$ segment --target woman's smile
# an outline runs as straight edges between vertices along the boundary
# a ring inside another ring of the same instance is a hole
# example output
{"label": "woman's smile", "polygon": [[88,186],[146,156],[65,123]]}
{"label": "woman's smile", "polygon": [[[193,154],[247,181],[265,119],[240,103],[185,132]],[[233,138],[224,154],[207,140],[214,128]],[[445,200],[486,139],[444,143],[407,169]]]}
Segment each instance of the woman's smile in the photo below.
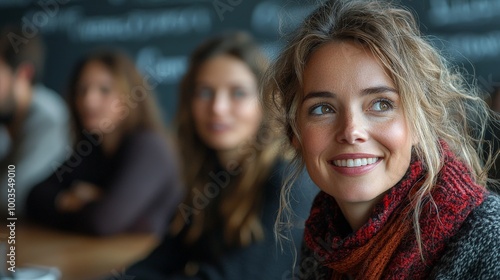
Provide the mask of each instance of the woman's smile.
{"label": "woman's smile", "polygon": [[333,196],[340,205],[375,204],[380,197],[403,177],[410,163],[412,142],[412,137],[408,127],[397,88],[381,64],[369,51],[358,44],[348,41],[334,41],[323,45],[314,52],[306,65],[303,76],[304,86],[297,122],[300,133],[300,144],[305,164],[312,179],[323,191]]}
{"label": "woman's smile", "polygon": [[366,154],[341,154],[328,161],[328,163],[334,171],[346,176],[358,176],[366,174],[373,170],[380,162],[383,159],[374,155]]}

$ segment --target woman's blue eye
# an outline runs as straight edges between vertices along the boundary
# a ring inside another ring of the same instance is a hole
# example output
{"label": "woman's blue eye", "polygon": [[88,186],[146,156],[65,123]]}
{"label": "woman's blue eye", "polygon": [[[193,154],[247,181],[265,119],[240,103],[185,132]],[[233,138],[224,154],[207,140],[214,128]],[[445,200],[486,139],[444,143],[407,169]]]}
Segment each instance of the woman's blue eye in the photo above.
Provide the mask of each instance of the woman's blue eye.
{"label": "woman's blue eye", "polygon": [[238,98],[242,98],[246,96],[246,92],[242,89],[234,89],[232,93],[233,97]]}
{"label": "woman's blue eye", "polygon": [[326,105],[319,105],[312,108],[313,109],[309,112],[313,115],[321,115],[334,113],[334,111],[330,106]]}
{"label": "woman's blue eye", "polygon": [[382,112],[387,111],[393,108],[393,104],[388,100],[379,100],[373,103],[371,108],[373,111],[377,111]]}

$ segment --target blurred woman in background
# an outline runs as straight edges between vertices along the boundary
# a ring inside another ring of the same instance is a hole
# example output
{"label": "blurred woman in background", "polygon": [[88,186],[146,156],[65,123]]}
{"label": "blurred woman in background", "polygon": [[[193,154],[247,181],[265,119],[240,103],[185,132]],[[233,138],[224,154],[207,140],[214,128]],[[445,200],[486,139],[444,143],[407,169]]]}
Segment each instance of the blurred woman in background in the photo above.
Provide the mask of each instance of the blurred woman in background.
{"label": "blurred woman in background", "polygon": [[[234,33],[212,39],[199,46],[191,56],[189,68],[181,84],[180,99],[177,116],[178,138],[182,160],[182,173],[188,192],[171,225],[169,234],[160,246],[145,259],[131,267],[126,273],[144,279],[279,279],[292,273],[293,254],[280,252],[273,235],[273,226],[279,205],[279,191],[284,172],[285,161],[279,155],[280,141],[276,136],[268,113],[262,108],[258,98],[260,81],[267,65],[267,61],[257,46],[247,34]],[[314,193],[312,185],[303,176],[302,188],[295,196],[297,221],[301,228],[293,230],[292,239],[300,243],[304,218],[308,213]]]}
{"label": "blurred woman in background", "polygon": [[33,189],[28,198],[28,213],[35,221],[60,228],[80,231],[100,235],[105,235],[128,231],[153,232],[160,236],[164,233],[167,225],[182,196],[176,159],[169,145],[150,87],[129,58],[115,51],[105,51],[90,54],[78,63],[70,80],[68,101],[74,122],[74,131],[75,141],[70,158],[56,170],[54,174]]}

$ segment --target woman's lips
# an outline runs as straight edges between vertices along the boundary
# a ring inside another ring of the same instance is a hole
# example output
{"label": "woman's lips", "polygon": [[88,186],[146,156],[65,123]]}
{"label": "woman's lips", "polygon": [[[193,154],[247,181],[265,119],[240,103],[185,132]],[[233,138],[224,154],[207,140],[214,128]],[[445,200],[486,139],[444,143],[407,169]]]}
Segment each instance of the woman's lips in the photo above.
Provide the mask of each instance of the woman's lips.
{"label": "woman's lips", "polygon": [[226,124],[216,123],[211,123],[207,125],[208,130],[218,133],[226,132],[226,131],[230,130],[230,126]]}
{"label": "woman's lips", "polygon": [[328,162],[332,169],[344,175],[351,176],[356,176],[366,174],[372,170],[381,162],[382,158],[372,154],[342,154],[335,157],[328,161]]}

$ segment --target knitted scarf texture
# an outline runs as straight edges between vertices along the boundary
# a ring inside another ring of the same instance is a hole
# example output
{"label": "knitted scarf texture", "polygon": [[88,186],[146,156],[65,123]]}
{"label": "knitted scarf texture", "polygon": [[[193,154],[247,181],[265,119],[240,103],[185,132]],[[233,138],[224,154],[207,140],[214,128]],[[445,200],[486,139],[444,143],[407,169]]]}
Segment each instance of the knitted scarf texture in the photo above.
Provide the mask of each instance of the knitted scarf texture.
{"label": "knitted scarf texture", "polygon": [[457,233],[461,225],[473,209],[482,203],[486,193],[485,189],[474,182],[467,167],[453,155],[445,143],[442,143],[444,159],[444,165],[438,176],[437,182],[431,192],[432,199],[426,199],[419,220],[422,252],[419,248],[413,226],[413,197],[420,187],[425,177],[425,170],[421,161],[413,158],[407,171],[403,178],[383,196],[382,200],[375,206],[368,221],[357,232],[352,232],[334,198],[321,191],[314,201],[310,216],[307,221],[304,235],[305,245],[318,256],[322,265],[331,269],[331,279],[346,279],[348,275],[355,279],[425,279],[429,274],[433,266],[440,258],[449,239]]}

